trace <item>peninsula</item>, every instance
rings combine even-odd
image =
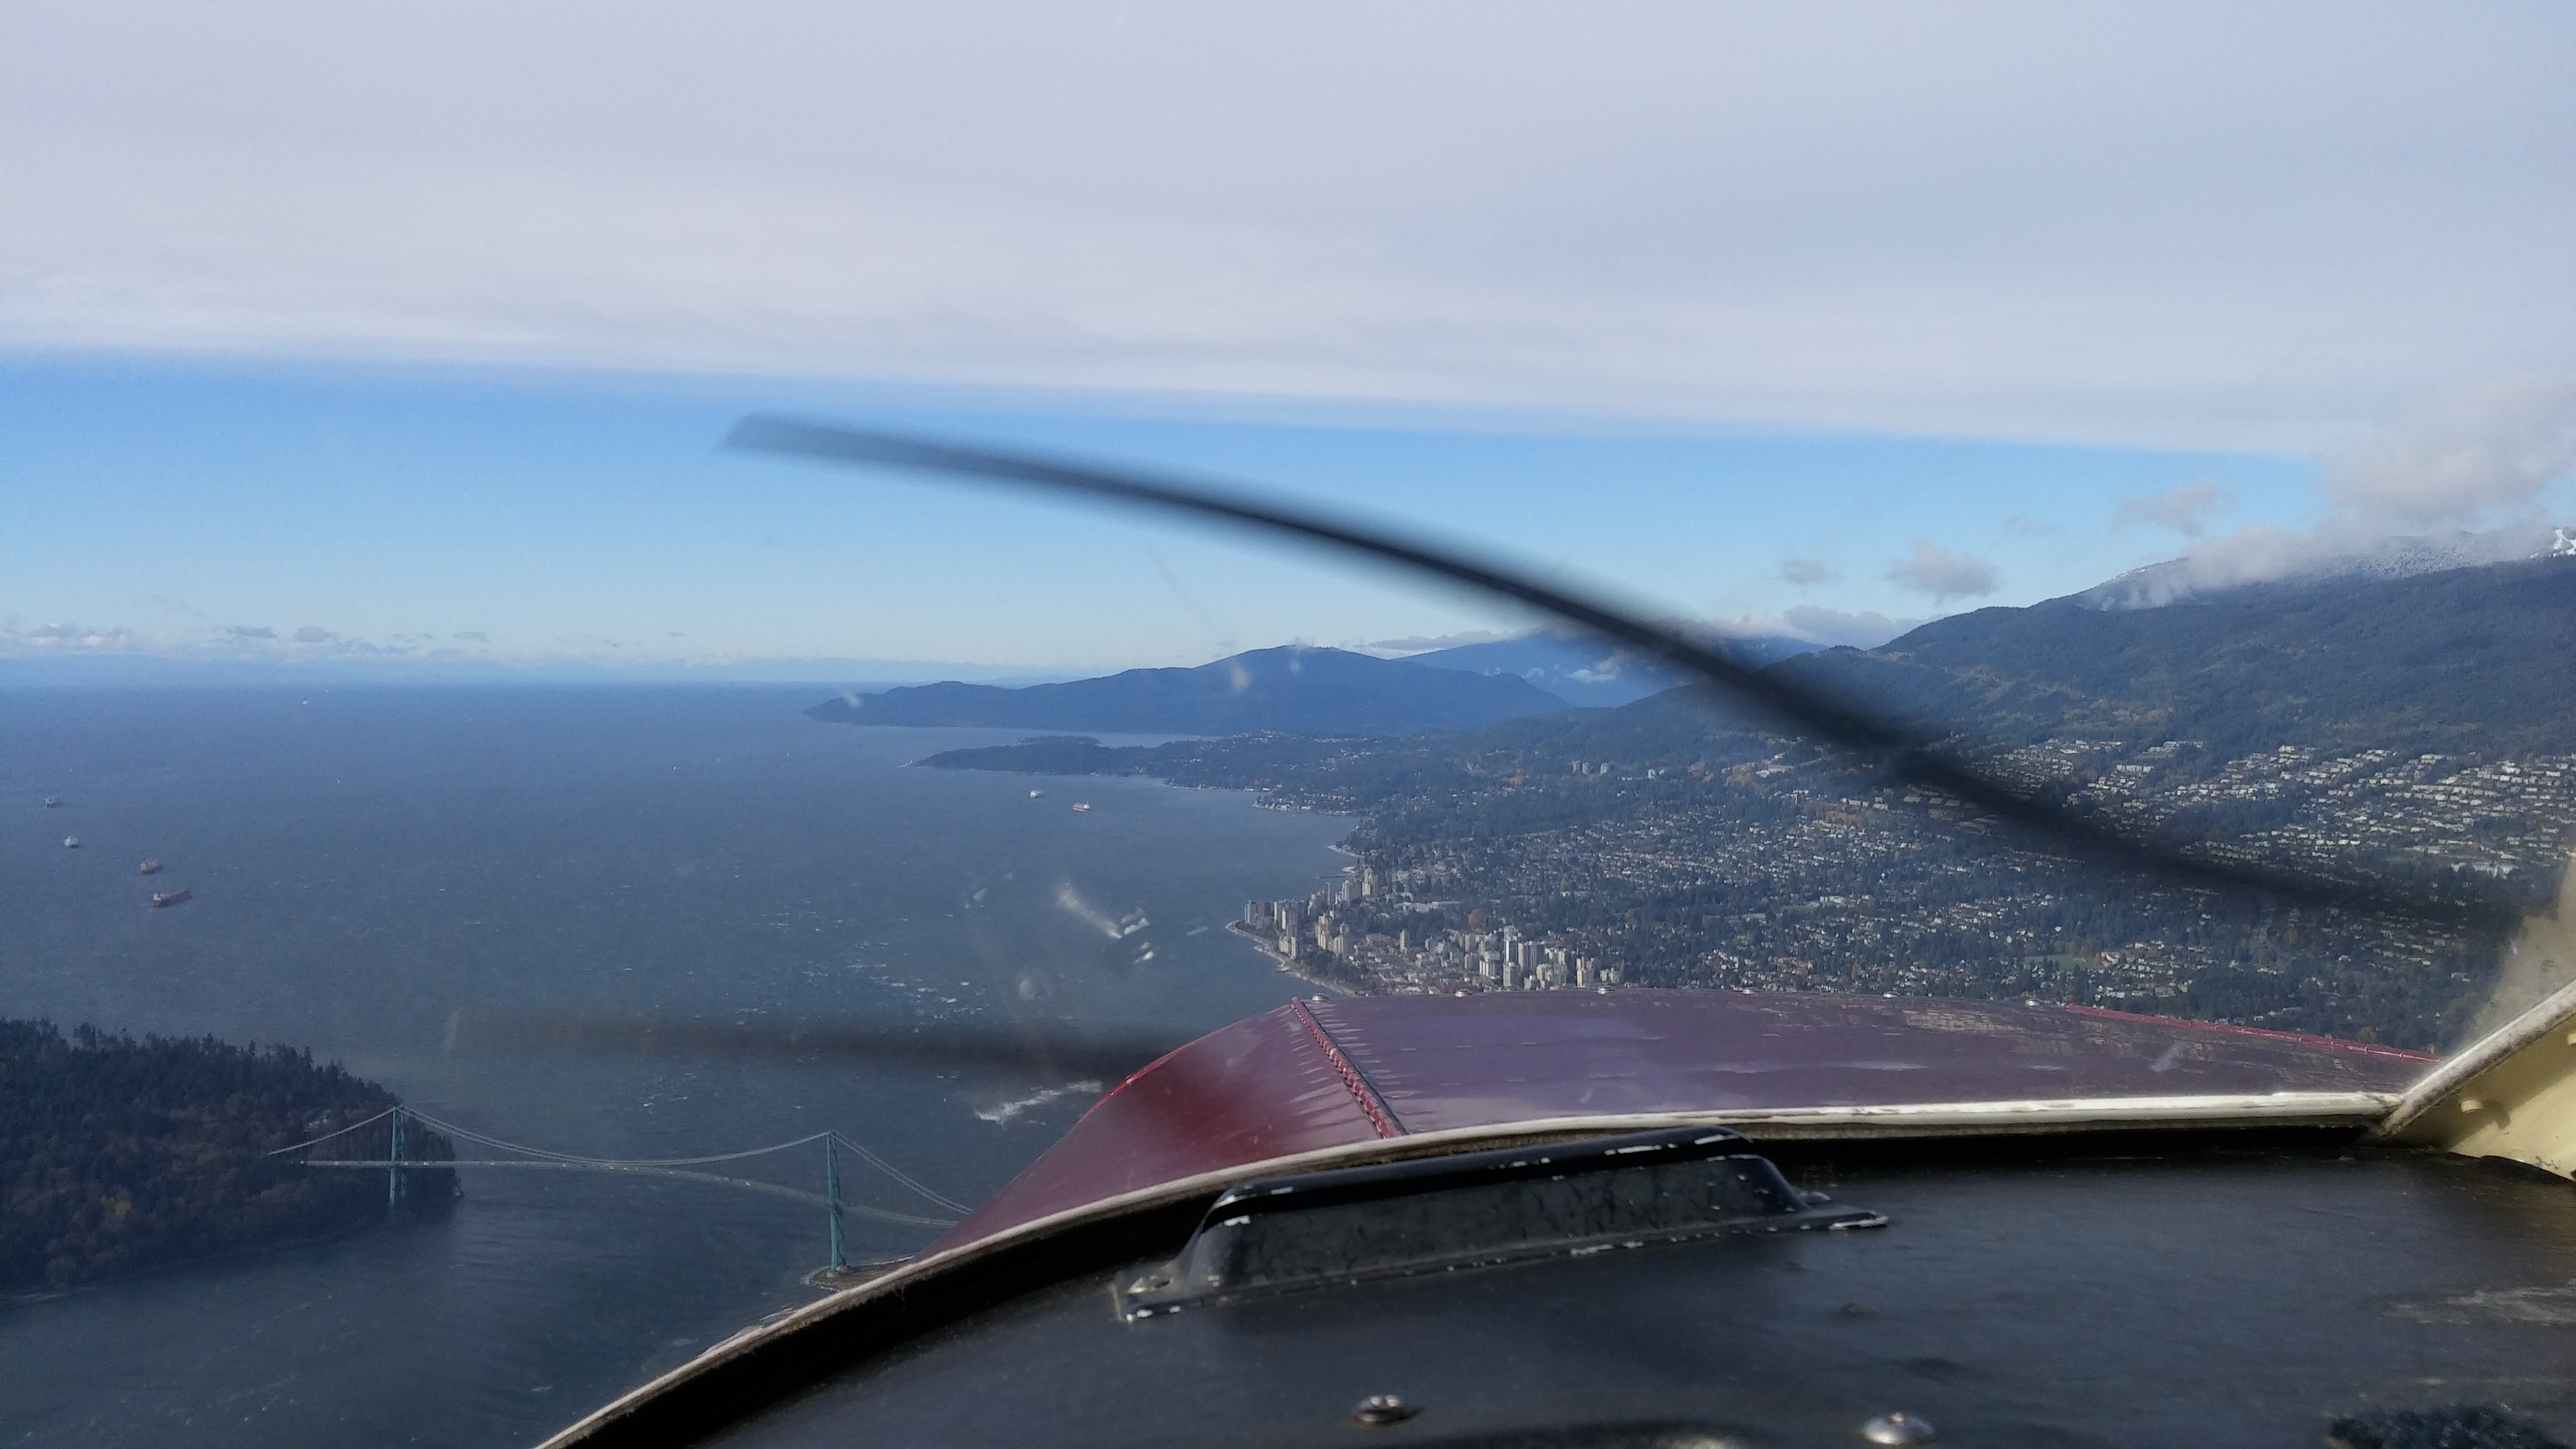
[[[134,1038],[83,1026],[66,1035],[50,1022],[0,1019],[0,1292],[21,1293],[63,1288],[114,1275],[313,1239],[384,1219],[388,1193],[380,1174],[312,1171],[272,1152],[381,1115],[396,1103],[385,1089],[292,1049],[236,1046],[213,1039]],[[414,1212],[436,1212],[456,1195],[452,1171],[407,1171],[404,1198]],[[404,1143],[407,1158],[453,1159],[453,1146],[434,1133],[417,1129]]]

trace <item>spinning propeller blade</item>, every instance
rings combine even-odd
[[[2509,928],[2519,917],[2484,901],[2397,893],[2388,884],[2345,881],[2213,858],[2128,835],[2080,814],[2016,791],[1933,748],[1933,739],[1857,702],[1809,689],[1775,671],[1753,668],[1730,656],[1721,643],[1642,618],[1576,586],[1535,581],[1456,545],[1194,480],[757,414],[741,421],[724,442],[728,448],[1018,485],[1208,519],[1294,538],[1456,583],[1554,615],[1598,636],[1637,648],[1721,687],[1787,732],[1872,759],[1884,771],[1913,785],[1938,791],[2098,863],[2149,871],[2184,883],[2263,892],[2289,904],[2326,906],[2431,923]]]

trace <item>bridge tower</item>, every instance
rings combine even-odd
[[[387,1217],[391,1218],[398,1215],[402,1203],[404,1184],[402,1169],[397,1165],[403,1160],[404,1146],[404,1110],[398,1103],[392,1110],[390,1122],[388,1156]]]
[[[825,1186],[829,1227],[829,1271],[838,1272],[846,1268],[846,1253],[839,1173],[835,1140],[828,1135],[824,1138]]]

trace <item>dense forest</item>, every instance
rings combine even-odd
[[[382,1114],[396,1103],[384,1089],[293,1049],[236,1046],[213,1039],[134,1038],[82,1026],[67,1036],[49,1021],[0,1020],[0,1292],[54,1288],[147,1268],[321,1236],[384,1218],[388,1187],[382,1173],[311,1169],[268,1153]],[[414,1212],[438,1212],[456,1195],[452,1171],[422,1169],[405,1173],[404,1198]],[[405,1157],[450,1160],[453,1147],[436,1134],[414,1126],[406,1131]],[[371,1153],[349,1149],[334,1156],[382,1155],[381,1129]]]

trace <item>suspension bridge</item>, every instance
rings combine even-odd
[[[849,1272],[844,1218],[854,1216],[903,1225],[946,1227],[971,1210],[895,1167],[863,1145],[837,1131],[820,1132],[783,1142],[729,1152],[676,1158],[608,1158],[561,1152],[510,1142],[398,1104],[368,1118],[266,1154],[293,1159],[310,1168],[385,1172],[388,1215],[404,1209],[412,1173],[466,1168],[611,1173],[679,1179],[767,1193],[824,1208],[829,1228],[829,1275]],[[822,1191],[816,1192],[775,1181],[708,1170],[815,1148],[821,1145]],[[842,1164],[845,1157],[874,1170],[930,1211],[910,1212],[845,1200]],[[492,1155],[474,1158],[421,1155],[424,1131],[435,1135],[441,1148],[470,1145]]]

